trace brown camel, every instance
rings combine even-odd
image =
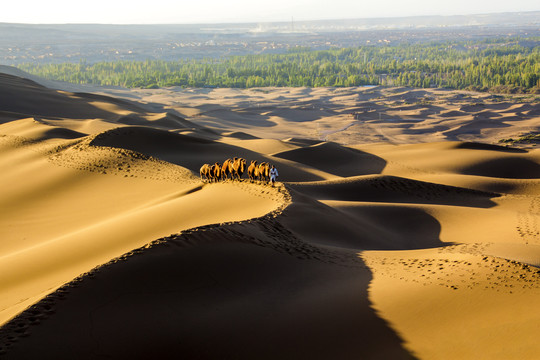
[[[221,166],[217,161],[212,167],[212,176],[213,178],[216,182],[220,180],[221,178]]]
[[[229,158],[230,159],[225,160],[222,166],[221,171],[221,179],[224,180],[228,179],[228,175],[231,174],[233,160]]]
[[[209,182],[214,182],[215,178],[214,180],[215,164],[211,164],[213,165],[210,165],[210,169],[208,174],[209,180]]]
[[[245,170],[246,164],[246,160],[242,158],[239,158],[234,161],[233,165],[232,178],[236,178],[240,180]]]
[[[200,169],[200,175],[201,179],[204,183],[205,179],[206,181],[210,181],[210,177],[211,167],[209,164],[204,164]]]
[[[257,165],[257,161],[255,160],[251,160],[250,164],[247,170],[247,173],[251,183],[253,181],[257,178],[256,177],[255,173],[258,166]]]
[[[269,178],[269,171],[270,167],[268,163],[266,162],[262,162],[264,163],[259,164],[258,169],[258,176],[260,181],[264,182],[268,182]]]

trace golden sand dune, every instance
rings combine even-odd
[[[139,90],[105,89],[90,93],[73,85],[63,90],[52,90],[14,71],[0,75],[0,207],[0,357],[8,359],[54,358],[345,359],[478,359],[534,358],[540,350],[535,336],[540,320],[540,155],[538,150],[496,146],[498,136],[538,130],[538,105],[467,92],[376,87],[351,89],[173,89]],[[200,166],[234,157],[276,164],[282,181],[275,187],[245,180],[203,183],[197,177]]]
[[[538,117],[540,106],[536,96],[498,95],[440,89],[425,89],[366,87],[351,88],[318,88],[208,89],[182,89],[178,88],[125,90],[117,89],[89,89],[131,101],[135,99],[148,104],[161,104],[160,110],[175,111],[198,124],[231,131],[240,131],[263,138],[282,138],[294,137],[333,141],[343,144],[361,144],[377,142],[404,144],[446,141],[476,141],[496,143],[500,140],[539,131]]]

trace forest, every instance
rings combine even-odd
[[[263,87],[344,87],[368,85],[405,86],[422,88],[435,87],[504,93],[540,93],[540,38],[523,38],[517,37],[471,41],[451,41],[420,44],[379,44],[349,48],[314,51],[304,47],[291,48],[287,53],[209,58],[201,60],[185,59],[170,61],[151,59],[144,61],[124,61],[88,63],[35,64],[27,63],[19,65],[22,70],[49,79],[75,83],[150,88],[176,86],[189,87],[227,87],[240,88]]]

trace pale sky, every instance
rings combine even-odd
[[[172,24],[193,23],[239,22],[290,21],[291,17],[298,21],[304,20],[387,17],[426,15],[454,15],[525,11],[540,11],[540,0],[369,0],[244,0],[120,0],[88,0],[84,1],[70,0],[4,0],[0,8],[0,22],[27,23],[91,23],[114,24],[157,24],[168,23]]]

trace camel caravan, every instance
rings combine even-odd
[[[211,165],[209,164],[204,164],[200,169],[200,177],[203,182],[213,182],[224,181],[229,179],[234,180],[241,180],[246,168],[246,160],[242,158],[235,158],[233,159],[227,159],[221,165],[217,162]],[[264,183],[269,183],[274,184],[278,175],[277,169],[266,162],[259,163],[256,161],[252,160],[247,170],[248,177],[250,182],[257,181]]]

